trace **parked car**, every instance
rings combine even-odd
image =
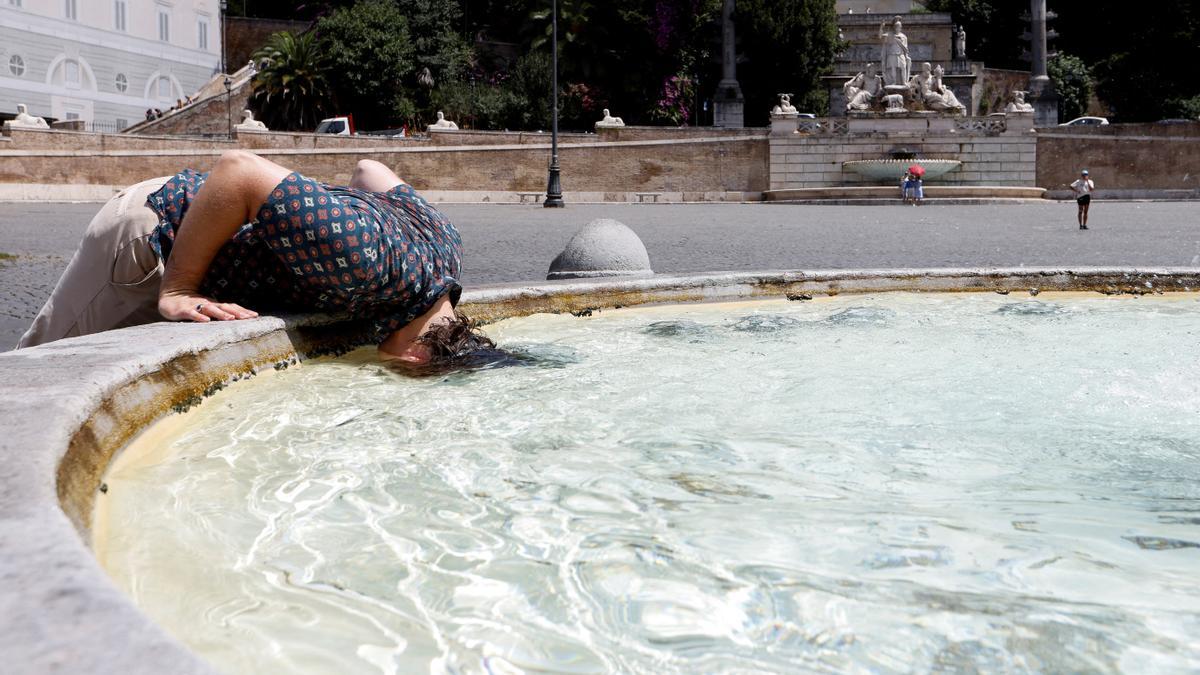
[[[1199,120],[1194,120],[1179,118],[1174,118],[1170,119],[1166,119],[1160,120],[1155,123],[1160,124],[1169,125],[1190,124],[1194,123]]]
[[[1083,116],[1061,124],[1059,126],[1074,126],[1081,125],[1098,126],[1109,125],[1107,118],[1094,116]]]

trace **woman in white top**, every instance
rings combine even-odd
[[[1090,180],[1088,170],[1085,169],[1081,171],[1081,177],[1072,183],[1070,187],[1076,196],[1076,200],[1078,205],[1078,220],[1080,229],[1084,230],[1088,229],[1087,224],[1088,211],[1090,206],[1091,194],[1095,189],[1094,181]]]

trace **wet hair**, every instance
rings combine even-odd
[[[436,375],[458,370],[474,370],[511,365],[519,359],[505,350],[498,348],[492,340],[480,331],[478,323],[456,310],[454,320],[435,324],[417,338],[417,342],[430,348],[431,357],[428,363],[411,370],[412,374],[423,375]]]

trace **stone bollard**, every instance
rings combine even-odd
[[[653,275],[646,249],[638,236],[627,226],[613,219],[597,219],[587,224],[573,236],[564,249],[551,264],[547,276],[547,280],[606,277],[644,277]]]

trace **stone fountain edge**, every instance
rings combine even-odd
[[[212,673],[214,669],[147,618],[114,586],[90,552],[87,541],[92,503],[100,497],[100,478],[110,459],[134,436],[159,418],[194,405],[216,389],[266,368],[283,368],[311,356],[340,351],[363,343],[363,327],[328,316],[276,317],[209,325],[160,323],[65,340],[31,349],[0,354],[0,574],[0,648],[11,671],[27,673]],[[1140,294],[1200,290],[1200,268],[1058,268],[837,270],[712,273],[693,275],[512,284],[482,287],[464,293],[462,309],[485,322],[540,312],[586,312],[633,305],[896,291],[955,292],[1074,290]]]

